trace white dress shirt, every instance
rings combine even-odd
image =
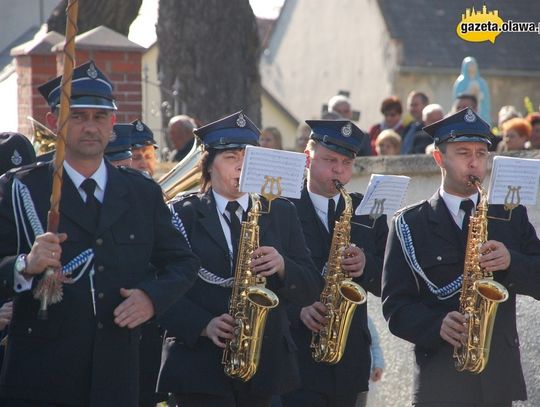
[[[468,199],[472,200],[474,204],[471,214],[471,216],[475,214],[477,200],[478,198],[478,191],[470,196],[465,198],[457,196],[450,194],[444,190],[442,185],[440,189],[440,194],[446,205],[453,219],[460,229],[461,229],[463,223],[463,219],[465,215],[465,211],[460,208],[461,202]]]
[[[229,225],[225,219],[224,216],[230,221],[230,217],[228,211],[226,210],[226,206],[229,200],[219,194],[214,190],[212,190],[216,204],[216,209],[218,213],[218,217],[220,221],[224,235],[226,239],[229,251],[232,255],[233,249],[231,238],[231,234]],[[242,223],[243,212],[248,210],[249,200],[249,194],[246,193],[242,196],[236,200],[240,205],[236,212],[238,218]]]
[[[336,212],[337,210],[337,205],[339,201],[340,194],[339,193],[334,196],[330,198],[325,197],[321,195],[308,191],[311,200],[314,206],[316,212],[321,221],[328,231],[330,230],[328,223],[328,205],[329,199],[333,199],[335,204]]]

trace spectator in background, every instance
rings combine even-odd
[[[523,116],[522,115],[514,106],[510,105],[506,105],[501,107],[498,113],[498,129],[501,130],[504,123],[505,122],[511,119],[516,118],[520,118]]]
[[[382,130],[391,129],[397,132],[401,136],[404,130],[401,119],[402,113],[402,104],[399,98],[395,96],[391,96],[383,100],[380,110],[384,117],[382,122],[372,126],[369,131],[369,135],[373,154],[375,154],[375,144],[377,137]]]
[[[526,118],[531,126],[530,149],[540,149],[540,113],[536,112],[528,114]]]
[[[502,141],[499,145],[497,151],[511,151],[527,149],[527,145],[530,139],[532,129],[530,124],[526,119],[520,118],[513,118],[503,123],[502,128]]]
[[[353,114],[351,104],[349,98],[343,95],[336,95],[331,98],[328,103],[328,112],[335,113],[339,115],[339,117],[350,120],[353,118]]]
[[[500,151],[504,148],[503,145],[499,146],[502,140],[502,127],[505,122],[511,119],[516,118],[521,118],[522,114],[512,105],[506,105],[501,107],[498,113],[498,118],[497,127],[493,128],[492,131],[493,135],[491,139],[493,145],[489,148],[491,152],[492,151]]]
[[[408,112],[412,118],[412,120],[405,128],[403,134],[401,146],[401,154],[413,154],[413,143],[416,135],[424,126],[422,118],[422,114],[424,107],[428,105],[429,101],[428,97],[423,92],[413,91],[409,93],[407,100]]]
[[[444,112],[442,108],[439,104],[430,104],[423,108],[422,115],[422,120],[425,126],[430,125],[444,118]],[[428,146],[432,145],[433,141],[432,137],[421,129],[420,131],[416,133],[413,143],[412,153],[417,154],[423,154],[427,152],[426,149]]]
[[[395,131],[390,129],[386,129],[381,132],[377,137],[375,147],[377,155],[400,155],[401,137]]]
[[[278,128],[274,127],[267,127],[263,129],[259,138],[259,143],[261,147],[271,148],[281,150],[283,149],[282,144],[282,136]]]
[[[466,108],[471,108],[475,112],[477,112],[478,104],[477,98],[473,95],[465,94],[459,94],[456,98],[452,106],[452,108],[449,114],[453,114],[462,110]]]
[[[311,129],[305,122],[301,123],[300,123],[297,129],[295,143],[295,150],[298,152],[304,153],[305,149],[310,137]]]
[[[197,127],[195,121],[190,116],[184,115],[178,115],[171,118],[168,124],[168,138],[173,150],[169,156],[169,161],[178,162],[182,160],[190,151],[194,143],[194,139],[193,130]]]

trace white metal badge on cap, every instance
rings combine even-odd
[[[352,127],[351,123],[347,123],[347,124],[343,126],[341,130],[341,134],[345,137],[350,137],[352,133]]]
[[[476,121],[476,117],[473,111],[469,108],[467,111],[467,112],[464,117],[464,120],[469,123],[472,123]]]
[[[11,157],[11,161],[13,165],[19,166],[22,162],[22,157],[18,151],[16,150],[14,150],[13,154]]]
[[[141,121],[139,120],[138,119],[135,126],[136,130],[140,132],[144,130],[144,127]]]
[[[243,114],[241,113],[240,113],[236,121],[237,126],[242,128],[245,127],[247,122],[246,121]]]
[[[92,79],[96,79],[98,77],[98,73],[94,65],[95,64],[90,64],[90,65],[87,71],[87,75]]]
[[[113,130],[109,139],[109,142],[115,141],[117,138],[117,133]]]

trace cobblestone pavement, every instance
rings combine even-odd
[[[380,299],[369,294],[368,311],[377,326],[385,358],[385,370],[382,381],[376,384],[370,383],[370,391],[368,399],[368,407],[399,407],[411,405],[412,370],[413,362],[411,344],[394,336],[389,332],[381,312]],[[513,407],[540,407],[540,303],[529,297],[518,296],[517,305],[517,322],[521,348],[521,356],[528,393],[528,402],[514,402]]]

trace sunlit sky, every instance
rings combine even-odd
[[[159,0],[144,0],[137,18],[132,24],[130,28],[129,39],[145,47],[149,46],[156,41],[155,27],[157,20]],[[260,17],[271,18],[277,18],[279,11],[285,0],[249,0],[255,15]]]

